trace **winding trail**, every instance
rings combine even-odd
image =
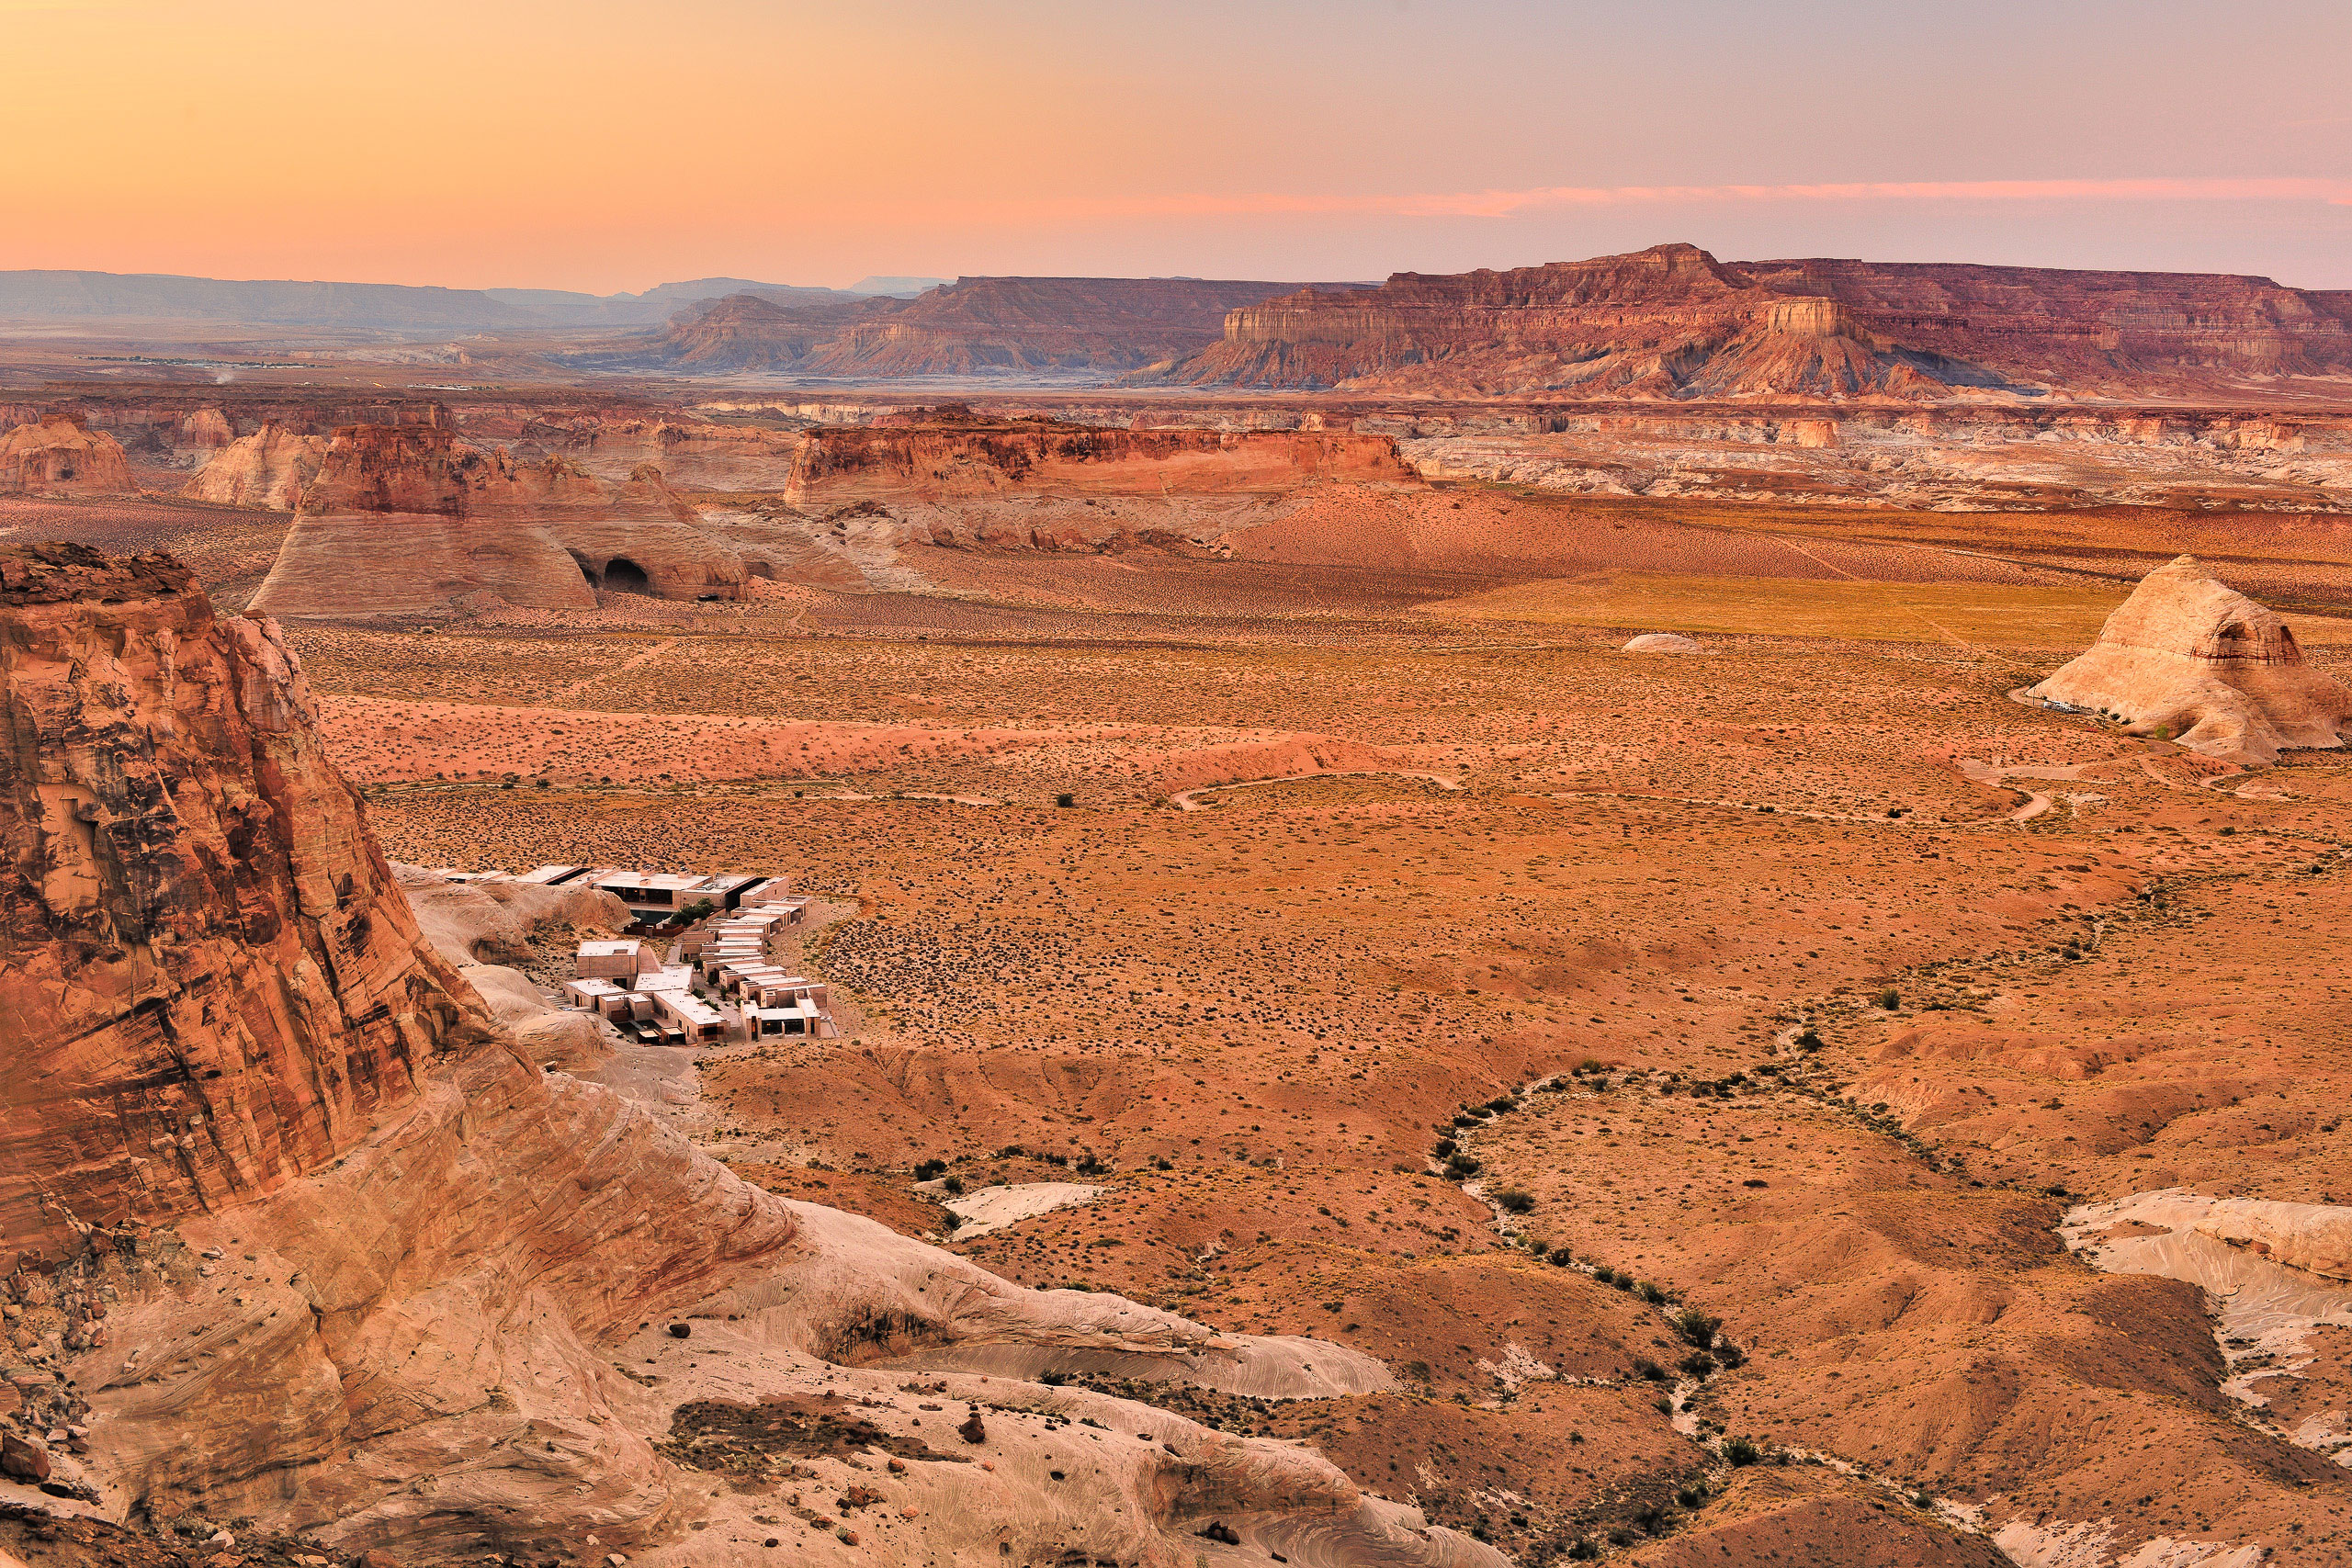
[[[1458,780],[1433,773],[1397,769],[1371,769],[1363,770],[1321,770],[1294,774],[1201,785],[1170,796],[1168,805],[1178,811],[1193,811],[1204,808],[1198,797],[1216,792],[1329,778],[1391,776],[1424,780],[1449,793],[1459,793],[1464,785]]]
[[[677,645],[683,638],[673,637],[659,642],[650,648],[611,668],[600,671],[576,681],[550,694],[540,705],[552,706],[576,696],[587,688],[606,677],[641,667],[654,660]]]

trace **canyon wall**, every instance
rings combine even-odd
[[[418,1073],[443,1053],[485,1037],[447,967],[416,951],[416,925],[365,828],[362,809],[308,728],[315,709],[298,664],[268,621],[219,620],[187,570],[165,557],[107,558],[81,547],[51,544],[0,553],[0,830],[17,895],[7,899],[0,1012],[20,1027],[0,1092],[0,1249],[56,1248],[82,1224],[197,1213],[268,1192],[334,1157],[415,1090]]]

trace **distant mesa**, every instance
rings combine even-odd
[[[1284,283],[1187,279],[975,277],[931,289],[911,299],[882,296],[806,304],[747,294],[733,295],[684,311],[642,351],[647,362],[694,372],[784,372],[829,378],[1080,375],[1104,378],[1188,355],[1217,341],[1230,310],[1301,287]]]
[[[2291,631],[2275,613],[2223,584],[2199,561],[2186,555],[2150,573],[2105,623],[2094,647],[2024,694],[2027,698],[2058,707],[2120,716],[2134,734],[2165,737],[2206,756],[2247,764],[2273,764],[2283,749],[2337,749],[2352,718],[2352,689],[2309,666]]]
[[[852,286],[845,292],[860,295],[911,298],[936,288],[944,287],[953,280],[934,277],[867,276]]]
[[[135,489],[122,447],[110,434],[88,430],[80,419],[52,413],[34,423],[21,423],[0,434],[0,493],[100,493],[130,491]]]
[[[1690,637],[1670,633],[1647,633],[1634,637],[1623,645],[1623,651],[1638,653],[1689,654],[1702,652],[1701,645]]]
[[[618,484],[596,478],[560,457],[521,465],[502,452],[458,442],[445,424],[346,426],[330,439],[276,563],[253,601],[255,613],[301,616],[448,614],[497,601],[535,609],[594,608],[599,587],[686,600],[742,598],[747,572],[735,553],[697,529],[695,514],[649,463]]]
[[[1916,400],[2164,388],[2238,392],[2297,377],[2338,377],[2352,371],[2352,293],[2297,291],[2258,277],[1827,260],[1725,263],[1688,243],[1584,261],[1443,276],[1400,273],[1369,292],[1308,290],[1233,310],[1219,342],[1137,378],[1180,384],[1476,396],[1546,392],[1617,399],[1819,398]]]

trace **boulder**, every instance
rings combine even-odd
[[[2211,758],[2249,765],[2273,764],[2283,749],[2337,749],[2352,718],[2352,689],[2309,665],[2290,629],[2275,613],[2225,585],[2199,562],[2185,555],[2149,574],[2107,621],[2092,648],[2025,693],[2027,698],[2053,706],[2120,716],[2135,735],[2159,735]]]
[[[1638,653],[1689,654],[1702,652],[1701,645],[1686,636],[1669,633],[1649,633],[1636,636],[1623,645],[1623,651]]]

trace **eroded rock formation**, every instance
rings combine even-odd
[[[1440,395],[1487,395],[1545,391],[1583,395],[1672,398],[1786,396],[1924,398],[2066,390],[2248,390],[2256,378],[2335,377],[2352,368],[2352,299],[2283,288],[2265,278],[1818,260],[1724,264],[1690,244],[1666,244],[1627,255],[1450,276],[1396,274],[1377,290],[1349,294],[1309,289],[1231,311],[1221,343],[1153,369],[1152,378],[1204,385],[1314,387]]]
[[[135,489],[121,446],[109,435],[90,430],[81,421],[62,415],[53,414],[0,432],[0,491],[71,492],[118,492]]]
[[[327,443],[324,436],[303,434],[272,420],[252,434],[228,441],[184,487],[181,493],[188,498],[245,507],[284,511],[295,510],[322,466]]]
[[[537,608],[593,608],[597,586],[626,588],[673,598],[740,598],[745,573],[735,554],[697,529],[694,510],[669,489],[658,468],[642,464],[623,482],[603,481],[560,457],[525,465],[498,451],[458,442],[445,425],[356,425],[339,430],[329,444],[272,571],[254,597],[254,607],[277,615],[317,615],[437,613],[493,601]]]
[[[2049,705],[2119,716],[2139,734],[2160,734],[2201,753],[2228,761],[2267,765],[2285,749],[2337,748],[2352,717],[2352,689],[2308,665],[2291,630],[2270,610],[2230,589],[2192,557],[2183,556],[2151,573],[2109,617],[2095,646],[2025,694]]]
[[[82,1224],[167,1218],[258,1197],[327,1162],[416,1091],[418,1074],[440,1054],[485,1038],[447,964],[418,953],[415,920],[364,829],[359,806],[310,734],[315,708],[299,667],[269,621],[217,620],[187,570],[165,557],[107,558],[77,546],[43,546],[0,554],[0,702],[7,744],[0,758],[0,821],[12,882],[0,975],[0,1014],[28,1027],[0,1085],[0,1234],[8,1247],[60,1246]]]
[[[1039,420],[986,420],[950,409],[862,426],[830,426],[811,433],[797,457],[786,498],[794,505],[831,506],[869,500],[936,501],[1027,494],[1163,495],[1285,491],[1318,479],[1413,485],[1419,482],[1388,437],[1332,431],[1233,432],[1182,428],[1116,429]]]
[[[665,1564],[735,1564],[816,1522],[882,1563],[973,1559],[1184,1562],[1215,1541],[1300,1560],[1501,1568],[1499,1554],[1374,1496],[1304,1448],[1215,1433],[1163,1410],[1023,1379],[1047,1369],[1171,1377],[1246,1394],[1325,1396],[1387,1386],[1377,1361],[1323,1341],[1226,1336],[1105,1293],[1025,1290],[867,1220],[771,1196],[703,1156],[641,1104],[525,1059],[417,931],[354,796],[318,752],[300,671],[267,622],[218,618],[175,562],[47,546],[0,552],[0,685],[9,738],[0,831],[14,862],[5,1002],[7,1159],[0,1162],[0,1249],[45,1251],[43,1300],[91,1303],[61,1347],[36,1350],[85,1405],[87,1450],[55,1472],[113,1517],[166,1521],[191,1508],[424,1562],[498,1551],[622,1551]],[[784,1480],[842,1502],[842,1517],[773,1515]]]

